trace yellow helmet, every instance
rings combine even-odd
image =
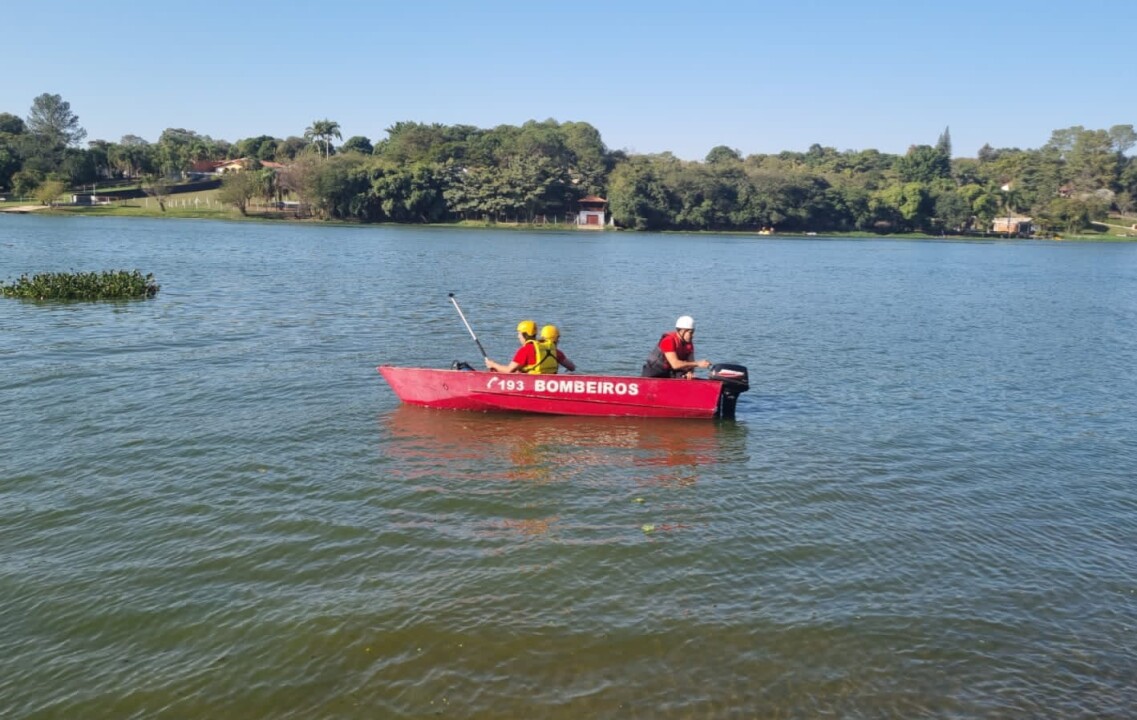
[[[517,332],[521,333],[530,338],[536,336],[537,328],[535,321],[531,320],[523,320],[517,324]]]
[[[541,338],[547,341],[556,342],[559,338],[559,330],[555,325],[549,324],[541,328]]]

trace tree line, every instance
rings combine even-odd
[[[1078,126],[1053,131],[1049,142],[1037,149],[983,147],[974,158],[953,158],[949,128],[932,144],[915,144],[900,156],[872,150],[846,151],[814,144],[805,151],[744,155],[726,146],[713,147],[702,161],[683,161],[670,153],[636,154],[607,149],[598,130],[586,122],[535,121],[486,129],[471,126],[400,122],[386,129],[387,138],[374,142],[360,135],[343,140],[338,123],[329,119],[315,121],[299,135],[281,139],[265,135],[230,142],[171,127],[153,143],[129,134],[116,143],[97,139],[81,147],[86,135],[70,105],[57,94],[35,97],[26,119],[0,111],[0,187],[22,197],[122,178],[141,178],[160,188],[204,161],[248,158],[249,172],[227,175],[220,196],[243,212],[252,200],[294,198],[313,216],[363,222],[435,223],[462,220],[536,222],[571,215],[583,196],[605,196],[616,225],[639,230],[753,230],[767,227],[790,232],[896,232],[961,233],[987,231],[996,217],[1028,215],[1043,230],[1074,232],[1112,212],[1129,213],[1137,196],[1137,161],[1128,154],[1137,142],[1132,124],[1094,130]]]

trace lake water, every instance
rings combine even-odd
[[[56,304],[0,300],[0,718],[425,718],[1123,717],[1137,709],[1137,244],[990,243],[277,225],[273,224],[0,216],[0,280],[40,271],[134,269],[153,273],[163,289],[149,302]],[[586,373],[635,374],[652,343],[683,313],[696,316],[698,356],[748,366],[752,382],[733,423],[493,416],[402,408],[374,368],[380,364],[446,367],[455,359],[481,363],[478,350],[446,296],[453,291],[490,356],[508,361],[519,319],[558,323],[565,352]]]

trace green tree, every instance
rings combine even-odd
[[[748,177],[754,191],[746,195],[746,214],[756,226],[764,228],[778,228],[786,219],[785,186],[790,175],[766,170],[750,171]]]
[[[954,158],[951,164],[951,175],[957,186],[961,186],[969,184],[982,183],[986,181],[986,175],[979,160],[972,158]]]
[[[429,125],[415,122],[400,121],[386,129],[388,137],[374,148],[373,152],[397,164],[410,164],[418,162],[443,161],[450,159],[465,160],[466,153],[460,148],[448,147],[455,144],[455,129],[437,123]]]
[[[499,159],[511,161],[518,155],[522,155],[534,157],[538,156],[547,158],[555,164],[565,167],[569,164],[569,154],[563,133],[555,120],[550,119],[543,122],[527,121],[518,131],[508,130],[508,141],[498,155]]]
[[[985,228],[989,227],[994,217],[998,214],[1003,193],[997,187],[975,184],[966,184],[955,191],[967,204],[969,211],[975,218],[979,226]]]
[[[749,210],[748,215],[758,226],[800,231],[815,231],[848,226],[853,222],[852,201],[857,193],[835,190],[823,176],[800,170],[789,174],[762,171],[749,173],[749,181],[753,186],[753,192],[744,198]]]
[[[944,128],[945,129],[939,137],[935,146],[935,150],[950,160],[952,157],[952,146],[949,126]]]
[[[615,224],[638,230],[661,230],[672,224],[674,219],[671,208],[671,199],[661,176],[662,164],[671,161],[666,158],[638,156],[616,166],[610,178],[609,205]]]
[[[366,155],[370,155],[374,153],[374,148],[370,140],[364,136],[352,136],[345,141],[341,148],[341,152],[357,152]]]
[[[329,119],[324,119],[315,121],[304,132],[305,138],[317,144],[323,144],[325,158],[330,157],[332,150],[331,140],[333,137],[337,139],[342,139],[340,127],[338,123]]]
[[[1120,173],[1119,161],[1122,157],[1114,148],[1114,140],[1107,131],[1100,130],[1078,132],[1066,155],[1068,175],[1078,189],[1088,191],[1115,187]]]
[[[107,162],[114,171],[125,177],[132,178],[147,174],[154,174],[159,166],[155,159],[155,148],[140,137],[129,135],[122,138],[120,143],[110,145],[107,150]]]
[[[66,184],[59,180],[47,180],[38,186],[34,192],[34,196],[41,204],[46,205],[54,206],[60,195],[62,195],[67,189]]]
[[[496,166],[485,166],[474,168],[463,168],[458,171],[454,180],[444,191],[444,195],[452,210],[464,219],[502,220],[510,210],[516,208],[515,190],[505,172]]]
[[[1052,131],[1051,136],[1047,143],[1043,146],[1042,150],[1051,150],[1057,153],[1061,159],[1065,160],[1067,155],[1073,147],[1077,137],[1085,130],[1083,126],[1072,126],[1068,128],[1059,129]]]
[[[1108,132],[1114,150],[1120,155],[1124,155],[1133,147],[1137,144],[1137,135],[1132,124],[1126,125],[1116,125],[1111,127]]]
[[[218,160],[224,158],[224,148],[209,137],[200,135],[196,132],[180,128],[167,128],[158,139],[155,156],[159,170],[170,177],[190,169],[194,162],[202,160]]]
[[[598,130],[587,122],[566,122],[561,125],[560,130],[564,137],[564,144],[570,155],[570,161],[568,169],[571,183],[574,187],[578,196],[589,195],[606,195],[607,177],[612,165],[611,155],[602,140]]]
[[[1122,170],[1119,184],[1122,189],[1122,193],[1126,194],[1131,198],[1137,198],[1137,159],[1129,158],[1124,169]],[[1128,212],[1127,209],[1122,212]]]
[[[727,162],[739,162],[742,158],[741,153],[737,150],[724,145],[720,145],[711,149],[705,157],[705,163],[712,165]]]
[[[257,179],[260,195],[264,200],[272,202],[279,202],[283,200],[283,190],[280,186],[279,181],[279,172],[275,169],[261,167],[261,169],[254,171]]]
[[[814,172],[821,171],[832,164],[834,149],[825,147],[817,143],[812,143],[802,158],[809,169]]]
[[[950,177],[951,171],[950,157],[940,150],[926,145],[910,147],[906,155],[899,157],[895,163],[899,181],[903,183],[931,183],[936,180]]]
[[[94,176],[90,182],[95,183],[99,178],[110,176],[112,170],[109,159],[109,155],[112,144],[104,140],[89,141],[86,152],[88,160],[94,171]],[[76,184],[74,180],[72,184]]]
[[[26,123],[28,132],[44,139],[49,146],[68,147],[78,145],[88,134],[79,124],[79,118],[72,111],[69,103],[63,100],[60,95],[44,93],[34,99]]]
[[[298,199],[300,206],[298,210],[298,215],[305,215],[314,207],[319,206],[321,201],[320,190],[320,185],[318,176],[321,164],[326,160],[313,153],[300,154],[278,174],[278,183],[282,191],[294,194]]]
[[[825,228],[841,231],[858,230],[869,230],[873,229],[874,216],[870,207],[871,201],[870,192],[864,188],[854,185],[844,185],[831,188],[827,193],[830,211],[829,220]]]
[[[276,138],[266,135],[262,135],[253,138],[249,138],[237,141],[233,147],[236,157],[244,157],[253,158],[259,161],[271,161],[275,159],[279,142]]]
[[[423,222],[434,222],[444,219],[447,213],[447,208],[443,193],[446,174],[438,166],[421,164],[412,167],[408,193],[404,202],[404,206],[409,216]]]
[[[299,156],[310,147],[310,143],[306,140],[302,138],[294,136],[290,136],[282,141],[278,142],[276,152],[275,160],[282,163],[294,159]]]
[[[1088,228],[1092,221],[1104,219],[1107,215],[1108,203],[1091,195],[1086,195],[1082,197],[1063,197],[1053,198],[1039,213],[1042,224],[1047,227],[1064,231],[1073,234]]]
[[[13,175],[22,168],[22,162],[14,147],[5,141],[2,135],[0,135],[0,189],[11,187]]]
[[[18,197],[29,197],[38,188],[43,179],[42,175],[33,170],[24,168],[12,174],[11,183],[13,194]]]
[[[397,222],[433,222],[445,219],[447,212],[447,205],[444,195],[445,168],[436,165],[418,164],[411,166],[396,166],[382,161],[376,165],[372,173],[371,193],[380,214],[379,219]]]
[[[1117,208],[1120,215],[1125,216],[1133,210],[1134,206],[1134,198],[1129,192],[1118,192],[1114,199],[1114,204]]]
[[[26,133],[16,138],[23,169],[45,177],[58,171],[63,159],[65,147],[61,145],[53,145],[43,136]]]
[[[901,229],[910,230],[927,226],[931,213],[930,196],[926,184],[915,182],[894,184],[879,191],[874,196],[877,210],[892,210],[883,214],[901,220]]]
[[[857,185],[863,188],[875,188],[881,183],[893,164],[893,156],[872,149],[860,151],[851,151],[842,155],[833,170],[840,173]],[[861,178],[856,180],[852,178]]]
[[[222,179],[222,183],[217,192],[217,198],[219,202],[235,206],[242,216],[247,215],[247,208],[250,201],[263,193],[262,183],[256,170],[247,170],[226,173]]]
[[[678,202],[674,221],[679,227],[687,229],[726,229],[732,227],[739,219],[739,196],[746,193],[749,187],[746,176],[738,162],[731,165],[728,160],[715,164],[685,163],[670,166],[666,179],[670,195]]]
[[[480,206],[479,177],[482,173],[479,169],[461,168],[452,162],[446,165],[449,175],[449,180],[445,185],[443,191],[443,197],[450,211],[454,213],[464,220],[481,217],[486,211]]]
[[[1026,151],[1015,149],[998,150],[996,160],[982,166],[987,173],[987,183],[994,186],[992,193],[1009,192],[1004,187],[1013,193],[1009,198],[1016,210],[1030,210],[1043,205],[1058,194],[1067,174],[1066,163],[1055,148],[1045,148],[1035,151]]]
[[[552,158],[541,154],[522,154],[509,159],[503,168],[502,178],[505,182],[506,194],[510,201],[506,209],[516,218],[532,222],[538,214],[547,214],[551,212],[564,212],[564,191],[567,182],[566,169]]]
[[[5,133],[13,135],[23,134],[26,130],[26,126],[22,118],[10,113],[5,112],[0,114],[0,134]]]
[[[947,190],[935,194],[933,199],[934,205],[934,224],[943,230],[960,231],[967,229],[970,225],[972,215],[971,206],[967,199],[956,190]]]
[[[69,148],[65,151],[60,167],[60,173],[65,176],[70,185],[82,185],[91,184],[97,181],[99,176],[99,160],[100,156],[105,160],[105,152],[101,153],[97,151]]]
[[[337,155],[330,158],[317,158],[313,180],[314,197],[313,208],[320,217],[330,218],[347,219],[368,217],[373,200],[370,194],[371,167],[368,158],[353,153],[344,155]]]
[[[166,211],[166,206],[170,193],[170,186],[165,177],[160,174],[155,174],[146,177],[142,183],[142,188],[145,193],[156,200],[162,213]]]

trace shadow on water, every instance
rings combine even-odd
[[[424,465],[445,469],[440,476],[545,482],[572,480],[594,481],[597,476],[634,478],[636,483],[694,483],[700,472],[722,463],[746,460],[746,424],[728,421],[621,418],[592,418],[483,413],[437,410],[401,405],[379,417],[384,455],[406,473]]]

